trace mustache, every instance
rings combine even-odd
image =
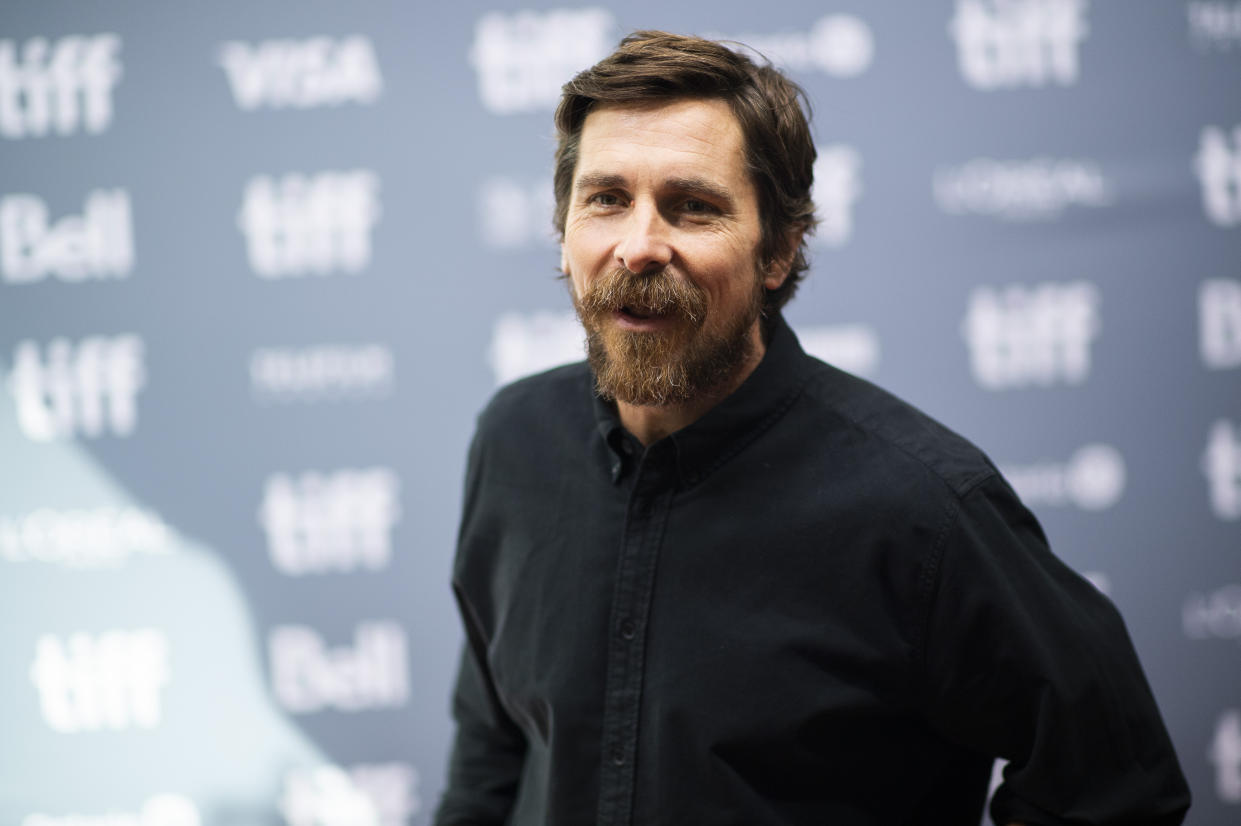
[[[705,320],[707,305],[705,294],[694,284],[674,277],[665,269],[642,274],[636,274],[624,268],[617,268],[596,279],[578,300],[582,313],[593,318],[626,309],[634,310],[643,314],[676,315],[697,327]]]

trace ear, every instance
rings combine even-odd
[[[560,269],[561,273],[567,276],[569,274],[567,258],[563,241],[560,244]]]
[[[785,236],[784,243],[770,262],[764,275],[763,284],[766,289],[774,290],[782,286],[787,278],[803,236],[803,230],[799,228],[791,231]]]

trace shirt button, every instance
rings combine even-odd
[[[620,627],[620,635],[626,640],[631,640],[635,637],[636,631],[636,625],[632,620],[626,619],[621,622]]]
[[[625,761],[624,753],[619,749],[614,749],[611,754],[611,762],[617,767],[624,765]]]

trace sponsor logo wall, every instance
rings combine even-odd
[[[691,4],[675,13],[653,1],[517,7],[471,1],[434,12],[399,3],[223,6],[192,15],[154,2],[69,8],[21,0],[0,13],[0,500],[0,730],[12,733],[0,766],[0,818],[27,826],[203,826],[244,821],[310,826],[427,824],[439,796],[450,737],[449,697],[461,635],[448,585],[465,453],[474,417],[496,386],[583,356],[583,339],[565,294],[552,227],[551,116],[564,81],[609,51],[628,26],[666,28],[738,41],[774,60],[804,86],[816,113],[818,233],[810,241],[812,272],[787,314],[808,352],[893,390],[980,443],[1042,522],[1057,553],[1119,604],[1195,790],[1194,825],[1233,824],[1241,814],[1241,114],[1241,2],[1213,0],[1132,5],[1089,0],[947,0],[931,4]],[[262,768],[229,773],[236,755],[263,753]],[[125,753],[126,772],[95,771]]]

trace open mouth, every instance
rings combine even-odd
[[[620,313],[626,317],[637,320],[649,320],[662,318],[667,314],[644,308],[626,305],[620,309]]]

